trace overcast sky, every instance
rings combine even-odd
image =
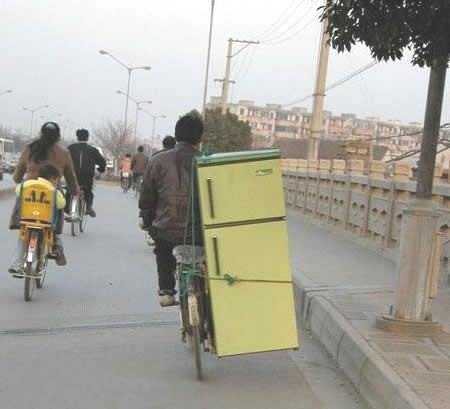
[[[56,112],[71,120],[72,127],[90,127],[108,119],[115,120],[123,118],[124,97],[115,94],[116,90],[126,88],[126,71],[109,58],[97,52],[104,48],[131,65],[151,65],[153,70],[136,72],[133,78],[132,95],[138,99],[150,99],[155,101],[150,109],[154,114],[166,114],[168,119],[159,121],[158,134],[172,133],[177,116],[188,110],[201,107],[207,40],[210,0],[0,0],[0,39],[2,52],[0,70],[0,91],[11,88],[14,94],[0,96],[0,124],[29,130],[29,113],[22,111],[23,106],[32,107],[47,104],[52,107],[37,114],[38,123],[55,117]],[[228,37],[250,40],[264,40],[263,44],[251,47],[233,59],[233,76],[237,83],[232,92],[233,100],[250,99],[260,104],[273,103],[285,104],[312,92],[320,24],[314,18],[314,8],[321,2],[309,0],[217,0],[209,95],[219,94],[219,87],[212,79],[223,77]],[[406,122],[423,120],[428,70],[412,67],[408,58],[401,62],[382,64],[329,93],[325,108],[335,113],[353,112],[361,116],[380,116],[386,119],[398,119]],[[371,61],[366,49],[360,47],[349,54],[331,56],[328,83],[332,83]],[[141,113],[140,134],[146,136],[151,134],[151,119]],[[447,82],[443,121],[450,121],[450,80]],[[130,105],[130,121],[134,121],[134,107]],[[310,102],[304,102],[303,106],[310,107]]]

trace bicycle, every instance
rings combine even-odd
[[[77,234],[77,229],[80,233],[84,233],[86,230],[87,220],[88,220],[86,212],[87,206],[84,193],[82,188],[78,197],[72,197],[71,204],[71,210],[69,220],[71,224],[71,235],[76,238]]]
[[[138,175],[140,176],[137,176],[133,185],[133,189],[135,194],[136,199],[138,197],[141,191],[142,187],[143,180],[143,176],[142,175]]]
[[[15,276],[24,279],[24,299],[27,303],[32,300],[33,294],[35,288],[42,289],[46,276],[48,260],[55,258],[53,251],[55,240],[54,228],[58,211],[54,211],[56,199],[56,189],[52,192],[46,189],[41,186],[30,184],[26,188],[22,188],[20,196],[20,240],[22,240],[25,251],[23,258],[23,273]]]
[[[123,191],[123,193],[127,193],[129,190],[131,186],[130,176],[129,173],[125,172],[121,174],[121,187]]]
[[[208,290],[204,278],[206,271],[205,258],[203,248],[197,246],[183,245],[175,248],[173,253],[177,262],[177,268],[176,272],[180,293],[180,307],[182,326],[181,331],[182,343],[189,343],[192,347],[197,379],[202,381],[203,377],[201,354],[203,348],[204,352],[213,351],[213,337],[211,317],[208,299]]]

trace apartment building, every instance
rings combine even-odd
[[[349,140],[372,140],[374,144],[388,147],[388,155],[392,157],[398,156],[417,148],[421,138],[420,130],[423,124],[417,123],[404,124],[398,121],[384,120],[377,117],[358,118],[354,113],[344,113],[340,115],[333,115],[330,111],[325,111],[323,116],[324,126],[323,138],[340,141]],[[309,135],[312,114],[304,107],[295,107],[291,109],[285,109],[282,105],[270,104],[263,106],[258,106],[251,100],[242,100],[237,103],[228,104],[230,112],[238,116],[240,120],[248,122],[253,132],[255,146],[260,147],[272,146],[279,139],[287,138],[296,139],[306,139]],[[220,97],[213,97],[208,105],[209,110],[220,107]]]

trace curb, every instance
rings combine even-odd
[[[312,334],[328,352],[336,363],[340,367],[359,393],[367,405],[373,409],[430,409],[410,387],[388,364],[350,324],[342,314],[323,295],[324,288],[302,288],[300,281],[295,279],[298,313],[309,328]]]

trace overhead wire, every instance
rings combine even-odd
[[[248,49],[245,53],[239,60],[239,62],[233,67],[235,67],[232,71],[232,79],[237,83],[239,80],[246,64],[250,54],[251,54],[251,49]],[[233,101],[234,95],[235,85],[233,82],[231,85],[231,91],[230,95],[231,101]]]
[[[261,41],[273,34],[276,30],[280,28],[280,26],[290,19],[292,16],[299,8],[304,1],[305,0],[293,0],[289,5],[273,23],[257,37]],[[295,6],[292,10],[292,8],[295,4]]]
[[[263,45],[272,46],[283,44],[297,37],[302,33],[316,21],[316,16],[314,16],[309,20],[297,30],[287,37],[279,39],[278,41],[270,42],[266,42],[262,43]]]
[[[377,65],[379,61],[372,61],[371,63],[364,66],[343,78],[333,83],[326,88],[325,91],[329,91],[337,87],[342,85],[347,82],[359,75],[367,71]],[[284,107],[289,107],[305,101],[315,96],[314,94],[310,94],[295,100],[289,103],[281,105]]]
[[[423,127],[421,130],[416,131],[399,135],[394,135],[383,137],[377,137],[366,139],[352,139],[342,140],[343,142],[358,141],[379,141],[393,139],[412,136],[416,136],[422,134],[424,131]],[[441,129],[450,129],[450,123],[444,123],[438,128]],[[442,141],[449,142],[449,140],[442,138],[441,139]]]
[[[305,24],[300,27],[300,29],[297,29],[300,24],[308,17],[309,17],[314,10],[315,9],[313,4],[311,4],[307,11],[301,15],[301,17],[294,21],[286,30],[271,37],[260,40],[261,43],[267,45],[276,45],[287,41],[293,38],[301,32],[307,27],[317,18],[315,14],[306,24]]]

